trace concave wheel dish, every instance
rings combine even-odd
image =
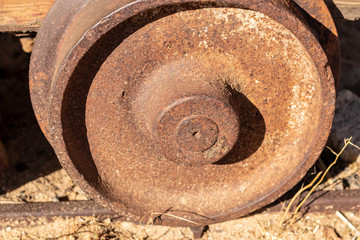
[[[335,39],[332,44],[315,37],[307,23],[312,21],[295,3],[286,1],[103,1],[77,2],[58,0],[47,17],[37,37],[31,62],[30,83],[33,105],[41,127],[54,148],[62,164],[72,178],[97,201],[137,222],[150,217],[165,225],[187,226],[220,222],[242,216],[275,200],[300,180],[318,157],[327,140],[334,112],[335,90],[332,72],[337,75],[338,63],[331,53],[338,54],[336,31],[333,25],[326,29]],[[329,66],[327,55],[335,59]]]

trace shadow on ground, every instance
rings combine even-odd
[[[59,163],[51,147],[45,138],[38,125],[32,109],[29,93],[28,78],[28,70],[30,54],[23,52],[19,39],[13,35],[0,33],[0,137],[7,149],[10,163],[10,167],[4,172],[0,173],[0,194],[8,192],[39,177],[47,175],[61,168]]]

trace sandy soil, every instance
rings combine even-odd
[[[24,222],[18,221],[14,223],[7,223],[0,233],[0,238],[7,239],[145,239],[192,239],[192,233],[189,228],[177,228],[162,226],[153,226],[149,225],[141,226],[127,222],[111,222],[109,218],[101,221],[95,218],[86,218],[79,217],[64,219],[58,218],[50,221],[47,219],[39,219],[28,222]],[[208,230],[204,234],[202,239],[281,239],[288,240],[292,239],[296,240],[301,239],[307,240],[316,239],[325,239],[332,240],[342,239],[349,240],[354,239],[355,233],[342,221],[334,214],[308,214],[300,218],[297,222],[282,229],[279,229],[278,224],[282,214],[271,214],[265,213],[223,223],[219,224],[210,225]],[[359,215],[352,213],[345,213],[347,218],[357,227],[360,223],[360,219]]]

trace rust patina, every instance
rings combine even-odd
[[[301,1],[271,0],[220,0],[216,1],[164,0],[158,1],[58,0],[49,13],[36,39],[30,67],[30,80],[31,96],[35,112],[42,129],[54,148],[61,163],[73,179],[98,202],[133,221],[152,218],[158,223],[175,226],[192,226],[209,224],[237,218],[268,204],[282,195],[299,181],[316,160],[325,145],[329,133],[334,112],[335,94],[335,80],[339,73],[339,50],[336,30],[324,3],[320,1]]]

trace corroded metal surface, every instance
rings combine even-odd
[[[117,212],[135,221],[171,210],[177,213],[178,218],[163,216],[162,225],[193,225],[188,220],[202,224],[209,224],[242,216],[275,200],[300,180],[315,161],[325,145],[333,117],[335,96],[334,80],[328,60],[315,30],[309,27],[307,14],[293,2],[280,0],[268,1],[176,1],[75,1],[57,0],[37,37],[31,62],[30,79],[31,94],[35,112],[42,128],[55,150],[62,164],[75,181],[97,201]]]
[[[333,19],[331,15],[327,6],[324,1],[302,0],[294,0],[304,10],[303,14],[305,18],[308,23],[317,34],[316,38],[317,37],[325,52],[329,61],[330,67],[331,65],[333,75],[337,85],[340,80],[340,56],[340,44],[336,27]]]
[[[239,124],[237,115],[230,105],[219,100],[203,96],[193,96],[184,98],[161,111],[156,123],[154,125],[155,138],[159,145],[164,156],[170,160],[188,165],[197,166],[215,162],[222,158],[232,149],[236,142],[238,136]]]

